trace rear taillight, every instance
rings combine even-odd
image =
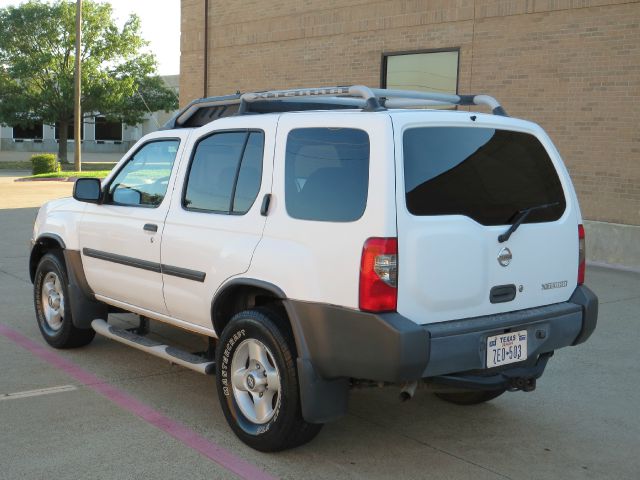
[[[375,312],[395,311],[397,306],[398,247],[396,238],[370,238],[364,244],[361,261],[359,292],[359,308],[364,311]]]
[[[585,234],[584,228],[582,224],[578,225],[579,249],[579,257],[578,276],[577,281],[578,285],[582,285],[585,279],[586,259]]]

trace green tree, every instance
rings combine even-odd
[[[57,0],[50,3],[31,0],[19,6],[0,9],[0,123],[29,126],[35,123],[58,124],[59,138],[58,157],[65,162],[67,157],[67,140],[73,117],[75,42],[75,0]],[[87,0],[83,3],[82,20],[82,108],[84,118],[96,112],[112,120],[134,125],[141,122],[148,108],[152,111],[162,110],[169,111],[177,108],[177,98],[156,75],[156,61],[154,55],[140,51],[147,44],[140,35],[140,19],[132,14],[120,30],[114,22],[111,4]]]

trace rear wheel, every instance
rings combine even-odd
[[[482,391],[471,391],[434,393],[437,397],[447,402],[459,405],[473,405],[483,403],[491,400],[503,394],[507,390],[501,389],[500,390]]]
[[[60,349],[81,347],[91,342],[96,332],[92,329],[81,329],[74,326],[72,321],[70,305],[67,288],[68,280],[65,266],[59,255],[55,253],[47,253],[40,261],[37,268],[34,281],[34,305],[39,328],[45,340],[52,346]]]
[[[234,316],[223,332],[217,350],[216,359],[218,396],[227,421],[237,436],[245,443],[255,449],[266,452],[283,450],[304,444],[317,435],[323,425],[307,423],[302,417],[293,343],[277,326],[278,322],[274,313],[266,310],[258,309],[241,312]]]

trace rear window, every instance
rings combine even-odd
[[[484,226],[509,224],[520,210],[534,206],[557,203],[554,207],[532,211],[524,223],[538,223],[558,220],[563,214],[566,204],[561,184],[552,162],[543,146],[536,137],[525,133],[485,128],[445,127],[421,127],[406,130],[403,137],[406,203],[410,214],[421,216],[458,214],[468,216]]]
[[[285,163],[285,192],[287,212],[292,218],[321,221],[348,222],[358,220],[365,211],[368,187],[369,157],[370,146],[368,134],[362,130],[346,128],[302,128],[293,130],[288,134]]]

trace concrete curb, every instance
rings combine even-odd
[[[623,265],[617,264],[610,264],[605,262],[597,261],[587,261],[587,267],[594,267],[603,268],[632,273],[640,274],[640,268],[631,267]]]

